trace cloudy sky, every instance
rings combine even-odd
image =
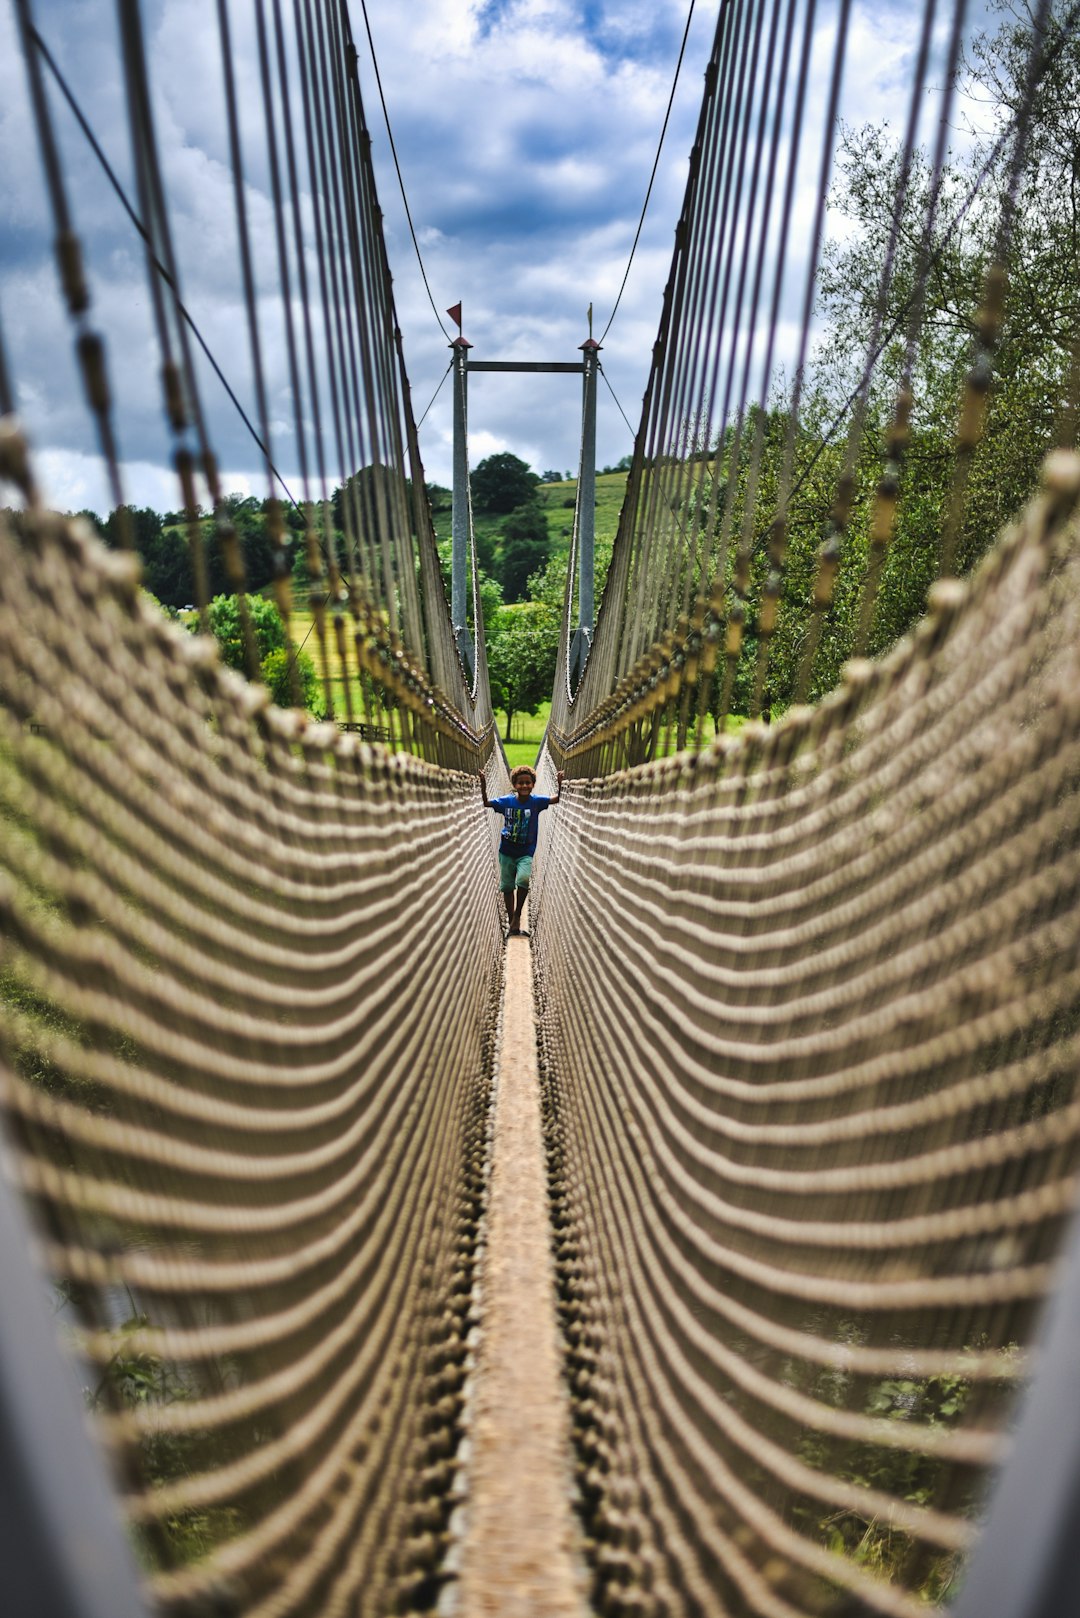
[[[690,0],[368,0],[369,17],[412,214],[438,312],[460,300],[476,359],[576,359],[591,301],[600,335],[618,294],[653,161]],[[18,398],[48,494],[59,506],[108,508],[49,251],[52,234],[11,10],[0,8],[0,317]],[[147,0],[144,9],[159,139],[181,262],[185,299],[222,368],[250,410],[252,404],[235,241],[213,0]],[[56,99],[56,123],[94,291],[93,321],[108,339],[128,499],[165,509],[178,504],[160,403],[140,243],[70,116]],[[655,189],[625,294],[604,346],[605,372],[627,415],[636,426],[717,14],[717,0],[698,0]],[[496,450],[512,450],[538,470],[575,467],[580,431],[580,385],[575,377],[476,377],[470,389],[470,452],[473,463]],[[447,346],[423,287],[390,157],[358,0],[352,0],[353,24],[416,415],[427,405],[448,364]],[[114,8],[101,0],[37,0],[36,20],[124,184],[131,184]],[[888,0],[856,0],[842,115],[851,122],[887,115],[900,126],[919,21],[914,8]],[[253,32],[248,0],[231,0],[252,157],[248,178],[258,264],[269,260],[272,220],[259,150]],[[265,493],[257,452],[218,385],[207,379],[204,395],[217,451],[231,489]],[[449,482],[451,425],[448,384],[423,424],[420,443],[429,478]],[[269,356],[276,459],[290,478],[296,475],[283,353],[271,343]],[[597,462],[607,465],[629,451],[632,437],[609,392],[601,388]],[[820,111],[835,22],[835,0],[819,0],[812,93]],[[810,219],[811,188],[806,186],[798,218]]]

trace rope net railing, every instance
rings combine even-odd
[[[966,37],[964,7],[925,6],[915,20],[907,105],[855,130],[841,121],[846,55],[866,15],[852,5],[722,5],[622,518],[587,663],[575,670],[566,622],[546,759],[572,779],[558,815],[545,817],[532,912],[549,1163],[581,1505],[597,1611],[658,1615],[913,1614],[955,1597],[1012,1421],[1077,1194],[1077,458],[1051,448],[1076,442],[1074,270],[1047,253],[1070,238],[1047,163],[1076,156],[1063,108],[1080,69],[1075,7],[1016,8],[996,36]],[[948,150],[965,87],[997,110],[963,162]],[[830,200],[854,229],[829,234]]]
[[[1004,1456],[1011,1407],[1076,1193],[1080,1130],[1076,1093],[1080,918],[1077,532],[1080,462],[1068,454],[1048,464],[1045,490],[968,584],[942,582],[927,621],[883,662],[852,664],[840,689],[821,704],[712,748],[573,785],[545,826],[532,920],[556,1244],[580,1487],[598,1611],[646,1614],[917,1614],[956,1593],[993,1468]]]
[[[624,516],[589,657],[572,669],[569,612],[544,765],[572,777],[559,808],[545,815],[532,906],[548,1157],[580,1503],[597,1611],[653,1617],[925,1612],[956,1589],[1076,1195],[1078,465],[1068,453],[967,585],[950,578],[997,529],[989,365],[1011,337],[1000,295],[1031,189],[1029,124],[1074,43],[1073,12],[1043,3],[1013,54],[1009,110],[973,186],[952,188],[942,144],[963,46],[962,13],[921,12],[906,134],[878,163],[888,207],[872,210],[877,271],[826,254],[822,231],[851,7],[724,0]],[[154,1606],[183,1615],[427,1612],[449,1578],[502,953],[490,829],[479,812],[475,773],[501,788],[473,576],[476,670],[461,662],[425,502],[346,10],[323,0],[254,0],[255,73],[237,71],[228,5],[216,10],[251,390],[279,557],[287,543],[266,364],[270,274],[290,380],[314,632],[344,678],[323,722],[272,701],[141,598],[137,562],[45,510],[15,417],[14,371],[0,352],[0,473],[21,507],[0,523],[0,1097],[5,1171],[29,1203],[63,1326],[75,1342]],[[138,5],[121,0],[121,62],[154,334],[201,615],[217,575],[235,587],[252,675],[240,538],[221,484],[153,123],[153,83]],[[117,509],[124,507],[123,417],[111,404],[55,122],[77,106],[25,0],[18,12],[76,351]],[[928,289],[964,221],[979,223],[990,262],[963,365],[924,346]],[[843,267],[869,290],[834,397],[810,387],[811,312]],[[776,394],[773,364],[802,169],[815,177],[789,390]],[[954,372],[961,430],[947,448],[915,385]],[[252,253],[250,172],[265,180],[275,259]],[[946,456],[949,474],[920,505],[903,478]],[[945,85],[925,158],[916,113],[928,84]],[[1064,396],[1059,327],[1039,376]],[[734,708],[751,716],[739,740],[723,734]],[[909,630],[936,574],[929,620]],[[273,588],[289,623],[288,568]],[[920,583],[900,612],[897,579]]]
[[[157,1611],[279,1613],[410,1611],[432,1600],[452,1498],[501,961],[490,831],[477,811],[476,777],[370,747],[356,736],[282,710],[141,601],[131,560],[110,556],[61,519],[33,513],[19,538],[3,528],[0,594],[0,907],[0,1100],[7,1172],[31,1205],[62,1320],[82,1360],[98,1430],[110,1448]]]
[[[565,624],[548,740],[558,763],[576,776],[602,773],[722,736],[731,717],[774,717],[833,688],[848,657],[882,654],[922,616],[933,579],[969,571],[1033,492],[1042,455],[1076,438],[1075,265],[1059,256],[1075,234],[1065,202],[1073,142],[1063,110],[1080,85],[1080,9],[1061,0],[1002,10],[997,33],[973,31],[964,5],[925,4],[904,24],[902,53],[869,123],[865,58],[880,18],[858,4],[782,0],[760,6],[722,3],[616,544],[585,669],[570,654],[574,623]],[[899,41],[884,27],[878,46],[896,51]]]
[[[146,374],[160,373],[200,625],[212,628],[211,595],[235,593],[247,675],[225,666],[217,640],[170,623],[144,593],[130,526],[110,552],[83,522],[48,513],[16,409],[16,368],[0,356],[0,481],[17,509],[0,512],[0,1111],[4,1171],[26,1199],[63,1333],[70,1338],[155,1611],[275,1615],[428,1611],[437,1599],[456,1479],[502,959],[491,829],[479,810],[478,771],[494,796],[507,785],[490,709],[481,622],[470,670],[459,656],[427,504],[346,7],[322,0],[258,1],[239,23],[224,1],[215,11],[225,147],[248,354],[231,347],[232,382],[210,352],[180,285],[192,257],[168,195],[153,112],[160,59],[138,4],[120,4],[117,47],[131,131],[129,197],[64,71],[63,43],[38,30],[31,0],[18,0],[18,18],[77,356],[116,513],[125,516],[125,375],[112,402],[105,337],[127,366],[143,362],[136,338],[96,328],[77,230],[84,194],[68,181],[67,140],[89,138],[145,247],[151,327]],[[227,497],[212,443],[225,429],[209,398],[222,382],[255,437],[267,482],[261,509],[276,558],[271,590],[288,635],[292,707],[275,707],[261,675],[237,504]],[[324,718],[301,707],[291,559],[297,544],[308,565],[308,605],[324,678]]]

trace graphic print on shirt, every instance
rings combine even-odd
[[[527,845],[529,828],[532,812],[530,807],[514,803],[513,807],[508,807],[503,810],[505,824],[503,832],[503,841],[523,846]]]

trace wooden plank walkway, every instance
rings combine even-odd
[[[485,1253],[481,1273],[481,1330],[469,1413],[461,1571],[452,1605],[461,1618],[586,1618],[586,1578],[578,1522],[571,1504],[571,1458],[568,1404],[562,1376],[555,1310],[555,1283],[541,1126],[534,1018],[531,950],[526,939],[508,940],[502,1034],[496,1090]]]

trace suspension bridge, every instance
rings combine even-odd
[[[143,244],[162,388],[203,628],[214,556],[237,594],[251,679],[225,667],[210,634],[187,635],[144,597],[137,554],[48,509],[19,413],[19,382],[0,347],[0,476],[15,502],[0,521],[0,1192],[0,1539],[5,1613],[20,1618],[599,1613],[639,1618],[916,1614],[953,1604],[962,1618],[1060,1618],[1080,1600],[1073,1542],[1080,1475],[1077,1016],[1080,1010],[1077,374],[1067,370],[1037,487],[963,578],[994,428],[995,375],[1036,109],[1075,34],[1075,9],[1032,7],[1022,67],[978,196],[948,193],[946,144],[965,39],[963,5],[922,7],[855,384],[832,421],[802,413],[841,82],[858,7],[722,0],[620,526],[593,623],[590,536],[598,343],[583,351],[583,446],[561,644],[538,790],[564,789],[541,823],[527,939],[504,938],[488,793],[509,788],[492,709],[467,496],[467,346],[453,351],[460,427],[450,593],[428,512],[347,6],[333,0],[253,0],[255,72],[238,74],[226,0],[215,11],[255,399],[281,618],[292,625],[287,514],[267,397],[266,277],[275,276],[293,403],[297,500],[321,667],[341,671],[324,719],[272,700],[258,673],[241,547],[215,459],[197,315],[183,299],[139,0],[118,0],[133,193],[123,196]],[[992,197],[995,223],[959,380],[945,494],[932,515],[925,616],[889,638],[919,436],[927,292],[963,220]],[[57,119],[84,117],[27,0],[15,6],[77,362],[115,505],[124,508],[123,357],[103,341]],[[273,203],[273,263],[255,262],[245,167],[257,129]],[[782,402],[771,381],[790,267],[801,276],[801,335]],[[809,223],[794,187],[799,152],[817,175]],[[919,168],[919,116],[933,85],[940,111]],[[794,542],[811,492],[813,545]]]

